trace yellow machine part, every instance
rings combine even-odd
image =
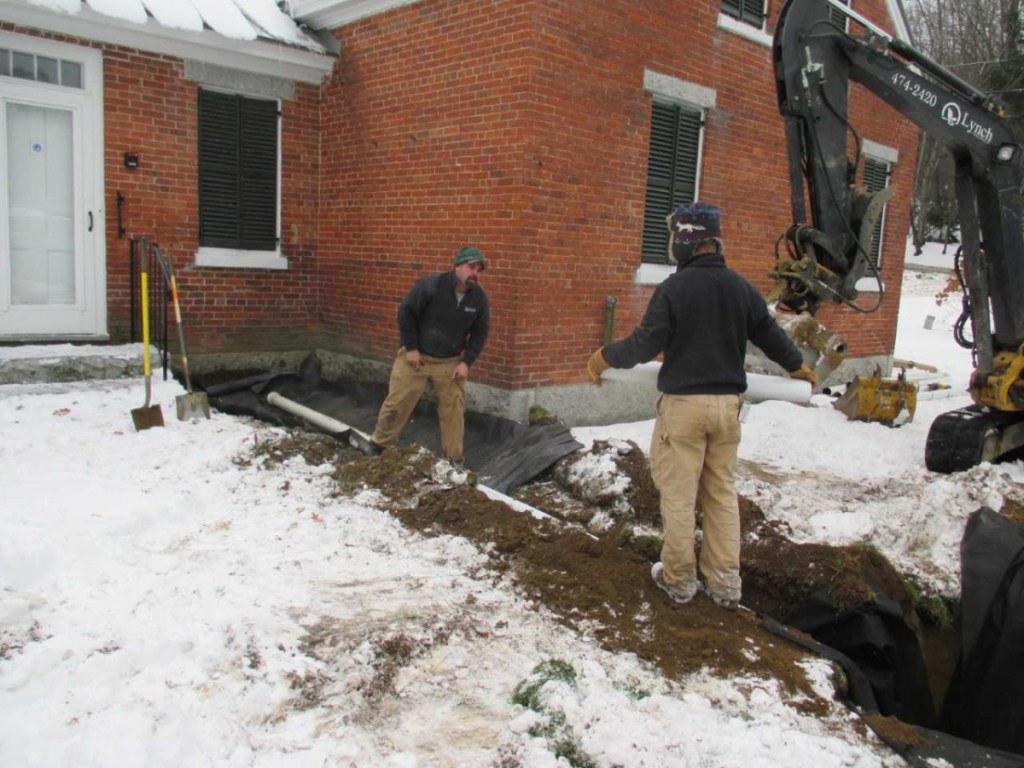
[[[909,381],[902,375],[894,379],[882,378],[880,370],[876,369],[874,375],[867,378],[855,377],[842,396],[833,401],[833,407],[842,412],[849,420],[875,422],[895,427],[912,421],[916,408],[918,385]]]
[[[1024,410],[1021,378],[1024,371],[1024,348],[1015,352],[1003,351],[994,357],[994,372],[984,379],[980,379],[977,375],[973,376],[969,388],[972,399],[977,405],[990,407],[1000,411],[1019,412]]]

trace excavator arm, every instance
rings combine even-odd
[[[970,387],[976,406],[968,416],[956,416],[954,433],[937,436],[926,457],[929,468],[945,471],[962,469],[1024,444],[1024,430],[1014,426],[1024,407],[1024,245],[1021,229],[1022,147],[1012,138],[1001,105],[902,41],[891,36],[848,7],[828,0],[788,0],[781,12],[774,38],[773,60],[779,109],[785,123],[793,224],[782,238],[771,273],[776,282],[772,297],[783,307],[813,315],[823,302],[847,305],[860,312],[873,310],[858,304],[857,282],[876,269],[868,256],[874,226],[892,188],[871,194],[857,187],[856,175],[861,156],[860,140],[848,119],[850,82],[858,83],[949,149],[955,164],[955,191],[961,230],[961,248],[958,260],[972,333],[970,342],[976,367]],[[849,19],[850,32],[832,21],[836,12]],[[932,429],[942,431],[941,416]]]

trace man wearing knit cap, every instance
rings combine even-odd
[[[486,268],[485,256],[478,248],[467,246],[457,252],[452,270],[426,276],[417,281],[401,303],[398,312],[398,323],[401,345],[391,371],[388,394],[381,408],[371,440],[378,450],[394,445],[423,394],[429,380],[437,396],[442,447],[445,458],[460,465],[464,460],[463,452],[465,387],[470,368],[482,351],[489,333],[490,311],[487,295],[479,285],[479,276]]]
[[[652,566],[652,580],[677,604],[690,601],[702,585],[717,605],[734,610],[741,598],[739,509],[734,479],[740,434],[740,394],[747,389],[744,360],[748,339],[793,376],[817,384],[816,374],[804,364],[801,353],[774,320],[757,288],[725,265],[718,208],[699,201],[674,211],[667,219],[671,235],[670,254],[678,270],[656,288],[642,320],[630,336],[595,351],[588,362],[588,377],[599,387],[601,373],[608,368],[630,368],[664,354],[658,378],[659,399],[650,455],[651,474],[661,494],[660,510],[665,531],[660,561]],[[703,533],[699,567],[705,584],[698,581],[695,547],[696,507],[701,507]]]

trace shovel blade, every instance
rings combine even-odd
[[[162,411],[160,405],[153,405],[132,409],[131,414],[136,431],[140,431],[154,427],[164,427],[164,421]]]
[[[194,418],[210,418],[210,409],[208,397],[205,393],[191,393],[183,395],[176,396],[176,407],[177,417],[179,421],[183,421],[190,420]]]
[[[375,456],[380,454],[383,449],[377,444],[372,441],[369,436],[353,428],[347,434],[347,440],[350,446],[368,456]]]

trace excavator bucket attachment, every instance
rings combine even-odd
[[[856,377],[841,396],[833,402],[833,407],[842,412],[849,420],[858,421],[878,422],[891,427],[897,427],[912,421],[916,408],[918,384],[907,381],[903,374],[894,379],[883,379],[880,370],[876,369],[875,374],[867,378]]]
[[[804,357],[804,362],[818,374],[819,380],[823,383],[840,365],[847,355],[847,346],[844,339],[823,325],[807,313],[802,313],[795,315],[776,312],[775,319],[800,350]]]
[[[801,352],[805,364],[814,370],[823,384],[840,365],[845,358],[847,351],[846,341],[841,337],[827,328],[807,313],[794,314],[773,310],[773,317]],[[782,369],[766,357],[763,352],[753,345],[748,345],[745,366],[748,372],[772,375],[779,375]]]

